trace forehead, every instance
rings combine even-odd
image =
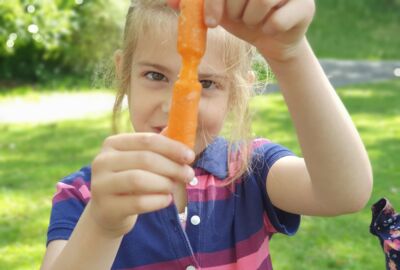
[[[149,61],[154,62],[160,65],[166,66],[177,69],[181,66],[181,57],[177,50],[177,22],[175,21],[166,25],[162,29],[155,27],[147,27],[143,30],[137,43],[135,52],[133,56],[133,64],[140,62],[144,62]],[[204,56],[201,61],[199,68],[199,72],[216,72],[221,73],[225,71],[226,69],[223,50],[223,39],[219,38],[220,30],[210,29],[208,34],[206,51]]]

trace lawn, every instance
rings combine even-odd
[[[277,270],[309,270],[334,269],[371,270],[384,269],[384,257],[377,239],[369,233],[369,225],[371,218],[370,206],[380,198],[386,195],[400,211],[400,154],[400,80],[343,88],[338,91],[357,126],[365,143],[373,165],[375,184],[373,196],[364,210],[356,214],[332,218],[303,217],[299,232],[293,237],[275,236],[271,244],[272,259]],[[99,150],[102,141],[110,133],[109,116],[94,119],[75,121],[67,121],[43,125],[0,125],[0,269],[38,269],[45,250],[45,240],[52,198],[57,180],[89,163]],[[280,94],[256,97],[251,104],[254,111],[254,131],[257,136],[263,136],[287,146],[300,154],[289,115]]]
[[[384,256],[377,239],[369,233],[369,226],[371,219],[370,206],[382,197],[387,196],[400,213],[400,80],[396,81],[342,88],[338,91],[359,131],[368,151],[374,171],[374,189],[373,194],[366,208],[361,213],[332,218],[303,217],[301,226],[297,235],[293,237],[278,236],[271,241],[272,259],[277,270],[290,270],[294,269],[307,270],[335,269],[348,270],[373,270],[384,269]],[[270,96],[260,97],[254,100],[253,107],[257,110],[253,127],[257,135],[266,136],[287,146],[300,155],[300,149],[293,135],[294,130],[286,108],[281,96],[275,94]]]
[[[379,1],[373,0],[316,0],[317,10],[315,18],[309,30],[308,35],[310,41],[316,53],[319,58],[362,59],[400,59],[400,37],[399,33],[400,11],[400,0],[383,0]]]

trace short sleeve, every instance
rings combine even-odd
[[[273,226],[275,232],[279,232],[284,234],[291,235],[295,234],[299,227],[300,221],[300,217],[299,215],[286,212],[274,206],[271,201],[266,190],[266,180],[270,169],[274,163],[282,157],[291,156],[295,156],[295,154],[288,149],[278,144],[269,141],[265,139],[257,139],[253,141],[252,172],[261,190],[264,208],[268,218],[267,222]]]
[[[90,181],[91,175],[89,166],[81,169],[81,170],[66,177],[56,184],[56,192],[52,200],[52,206],[47,236],[46,246],[53,240],[68,240],[70,237],[81,215],[91,196],[90,191]]]

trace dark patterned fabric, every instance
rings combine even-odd
[[[382,247],[386,258],[386,270],[400,270],[400,214],[395,212],[394,208],[393,208],[388,199],[382,198],[376,203],[372,207],[372,221],[370,227],[370,232],[378,237],[380,241]]]

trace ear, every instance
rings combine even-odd
[[[256,80],[256,75],[254,71],[251,70],[249,71],[248,72],[247,80],[249,84],[254,84]]]
[[[116,50],[114,53],[114,62],[116,73],[117,78],[121,78],[122,74],[122,68],[123,60],[122,56],[123,54],[122,50]]]

